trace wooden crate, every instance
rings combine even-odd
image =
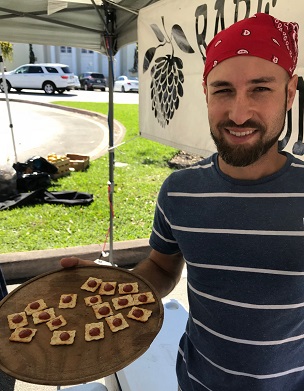
[[[69,166],[70,168],[69,158],[66,156],[62,156],[55,154],[49,154],[47,158],[47,160],[53,164],[57,167],[58,171],[57,173],[52,175],[52,178],[56,179],[70,174],[70,171]]]
[[[66,156],[69,160],[69,166],[71,170],[79,171],[83,171],[87,169],[89,165],[90,157],[86,155],[84,155],[68,153]]]

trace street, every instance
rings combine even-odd
[[[39,102],[44,103],[50,103],[55,101],[88,102],[108,102],[109,98],[109,95],[108,91],[103,92],[98,90],[91,91],[77,90],[66,91],[65,93],[61,94],[56,93],[53,95],[48,95],[43,92],[45,91],[39,91],[23,90],[20,92],[14,91],[16,90],[12,90],[8,95],[8,99],[19,100],[23,100]],[[139,94],[134,92],[128,93],[114,92],[113,97],[114,103],[121,104],[138,104],[139,98]],[[5,100],[5,94],[0,92],[0,98]]]

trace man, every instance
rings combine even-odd
[[[165,181],[159,194],[150,241],[152,249],[149,258],[138,265],[134,271],[151,282],[162,296],[167,295],[179,280],[185,261],[188,274],[189,317],[186,331],[181,340],[177,360],[177,373],[180,389],[184,391],[198,390],[221,391],[304,391],[304,225],[304,163],[287,153],[278,153],[278,139],[284,127],[286,113],[291,107],[296,93],[297,76],[293,74],[297,60],[297,24],[282,22],[266,14],[259,14],[237,23],[217,35],[207,47],[203,86],[206,97],[211,134],[219,152],[188,169],[173,172]],[[73,258],[61,260],[64,267],[86,262]]]

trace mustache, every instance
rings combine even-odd
[[[260,123],[250,119],[241,124],[236,124],[234,121],[230,120],[225,120],[218,123],[217,126],[218,128],[233,127],[239,129],[247,128],[251,128],[255,129],[264,130],[265,128],[265,126]]]

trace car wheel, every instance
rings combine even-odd
[[[0,90],[3,92],[5,92],[4,88],[4,84],[2,78],[0,81]],[[7,86],[7,90],[9,93],[11,89],[11,85],[7,79],[6,82]]]
[[[58,93],[61,94],[63,94],[65,91],[65,89],[58,89]]]
[[[45,82],[43,85],[43,89],[46,94],[54,94],[56,89],[55,85],[53,84],[55,83],[49,82]]]
[[[84,84],[84,90],[87,91],[90,89],[88,85],[86,84]]]

